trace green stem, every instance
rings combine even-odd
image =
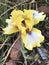
[[[25,54],[24,48],[22,48],[21,51],[24,58],[24,64],[27,65],[27,56]]]

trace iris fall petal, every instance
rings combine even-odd
[[[46,15],[45,16],[44,12],[39,13],[38,11],[35,11],[33,15],[34,19],[35,22],[33,23],[37,24],[41,21],[43,21],[45,19]]]
[[[22,41],[27,49],[30,50],[31,50],[35,47],[40,47],[41,46],[40,43],[43,42],[44,38],[44,37],[41,33],[41,31],[35,28],[34,27],[32,31],[29,35],[29,33],[26,33],[25,37],[22,33]]]
[[[19,31],[16,27],[9,25],[5,28],[3,28],[3,33],[6,34],[11,34],[16,32],[20,32]]]

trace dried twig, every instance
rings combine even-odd
[[[11,44],[9,43],[7,43],[3,45],[7,46],[11,46]],[[2,45],[3,44],[0,44],[0,48]]]
[[[4,57],[8,50],[8,47],[4,53],[3,52],[3,57]]]
[[[7,41],[8,39],[9,41],[9,37],[8,36],[2,45],[1,44],[0,50],[1,50]]]
[[[16,4],[12,7],[11,7],[5,11],[5,12],[0,15],[0,18],[4,15],[9,11],[17,7],[17,6],[27,2],[29,0],[25,1],[21,2],[23,3]]]

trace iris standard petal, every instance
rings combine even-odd
[[[20,16],[18,17],[13,20],[14,19],[12,17],[13,23],[12,21],[12,25],[17,26],[21,25],[21,24],[24,19]]]
[[[27,28],[31,31],[34,24],[34,20],[32,15],[34,11],[35,10],[28,10],[24,9],[24,16],[23,17],[25,21],[26,27]]]
[[[32,15],[34,12],[34,10],[28,10],[24,9],[24,13],[26,17],[26,18],[31,19],[32,19],[33,15]]]
[[[20,22],[24,20],[22,16],[24,14],[23,11],[19,10],[15,10],[17,9],[13,10],[11,13],[11,15],[10,19],[14,22],[12,24],[15,26],[17,26],[18,23],[22,23]]]
[[[23,13],[23,11],[14,9],[11,13],[12,18],[13,16],[17,18],[17,17],[22,15]]]

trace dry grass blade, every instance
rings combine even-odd
[[[8,5],[2,2],[1,1],[0,5],[7,6],[8,7],[12,7]]]
[[[5,44],[9,39],[9,38],[8,36],[0,48],[0,51],[2,49]]]

